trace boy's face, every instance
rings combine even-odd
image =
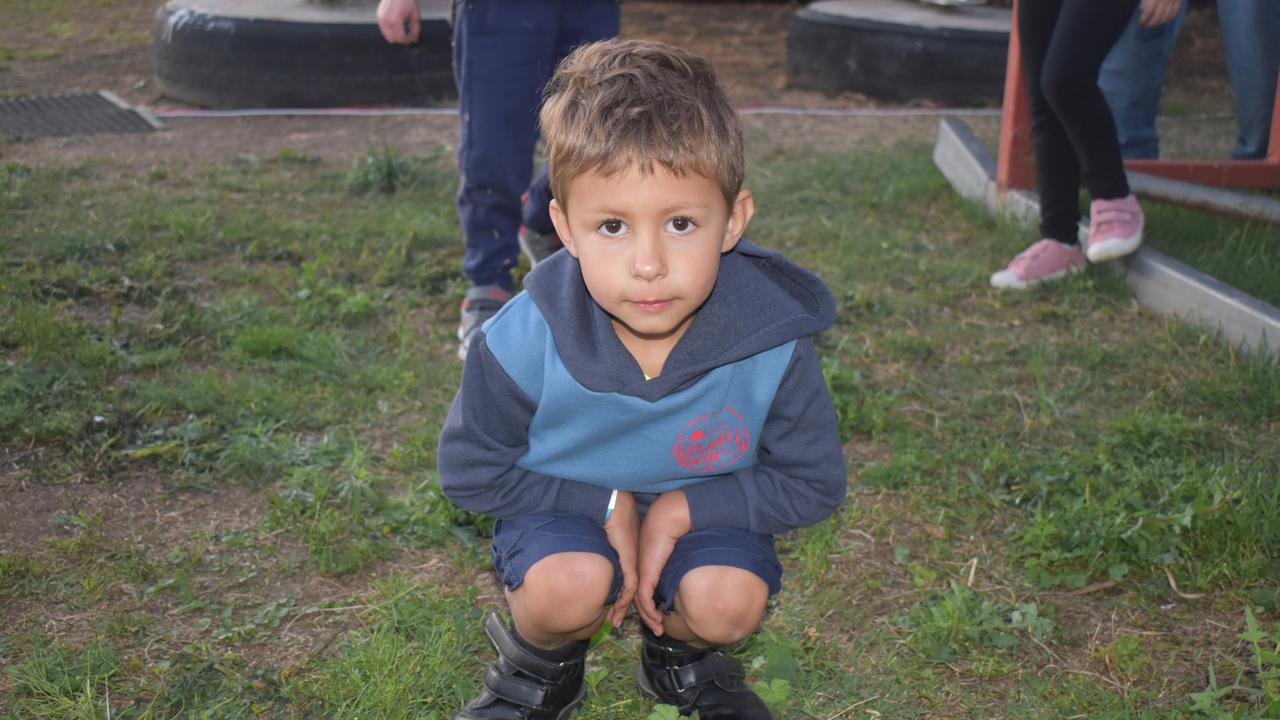
[[[720,256],[737,244],[755,208],[749,191],[741,191],[730,208],[717,182],[692,172],[680,178],[658,165],[652,174],[644,174],[634,167],[609,178],[593,172],[578,176],[567,185],[568,206],[551,201],[551,218],[567,250],[579,260],[587,288],[597,303],[611,316],[617,334],[633,355],[670,352],[715,286]]]

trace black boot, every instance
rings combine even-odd
[[[454,720],[568,720],[585,696],[584,665],[588,644],[585,640],[565,649],[568,658],[558,662],[535,654],[495,613],[490,613],[484,624],[486,633],[498,652],[498,659],[485,668],[482,692],[456,716]]]
[[[646,627],[641,627],[644,638],[640,668],[637,678],[637,687],[644,696],[678,708],[682,715],[689,715],[696,711],[703,720],[772,720],[772,716],[764,703],[746,684],[744,668],[738,660],[713,649],[701,649],[664,637],[657,637]]]

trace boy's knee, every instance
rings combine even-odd
[[[726,566],[708,566],[693,569],[681,580],[675,603],[690,631],[711,645],[727,645],[741,640],[756,630],[762,620],[768,598],[768,588],[764,581],[750,571]]]
[[[601,616],[613,579],[613,567],[608,559],[598,554],[586,552],[571,552],[551,555],[540,560],[529,569],[522,584],[510,597],[513,615],[518,614],[517,625],[532,626],[545,633],[562,634],[575,632],[594,623]]]

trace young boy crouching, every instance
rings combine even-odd
[[[716,649],[754,633],[782,577],[772,535],[818,522],[832,513],[846,494],[846,477],[834,410],[810,336],[832,323],[835,303],[818,277],[741,238],[755,210],[752,194],[742,188],[744,166],[741,123],[706,59],[655,41],[611,41],[584,45],[564,60],[549,83],[541,116],[553,192],[551,215],[564,247],[525,278],[525,289],[476,333],[440,440],[439,465],[442,490],[457,506],[496,517],[492,554],[511,611],[512,627],[491,614],[484,625],[499,657],[486,668],[480,694],[457,715],[457,719],[567,719],[585,696],[583,669],[588,640],[604,621],[619,626],[633,602],[642,624],[643,645],[637,682],[641,694],[703,717],[771,718],[762,701],[747,687],[742,664]]]

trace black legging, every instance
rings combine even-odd
[[[1041,199],[1041,236],[1070,244],[1077,242],[1079,189],[1082,182],[1093,199],[1117,199],[1129,194],[1113,116],[1097,84],[1100,66],[1132,17],[1139,0],[1020,0],[1017,21],[1024,74],[1028,85],[1034,154]]]

